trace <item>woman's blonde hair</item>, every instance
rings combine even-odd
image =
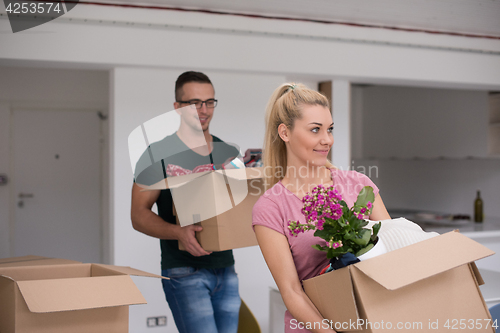
[[[296,119],[301,119],[301,108],[305,105],[318,105],[323,106],[329,109],[329,104],[328,100],[325,96],[318,92],[308,88],[302,84],[286,83],[276,89],[269,100],[266,110],[266,126],[264,142],[263,156],[266,184],[266,188],[270,188],[285,176],[287,168],[287,153],[285,144],[278,134],[278,126],[282,123],[292,130]],[[326,167],[330,168],[334,166],[328,161]]]

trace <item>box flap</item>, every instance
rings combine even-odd
[[[147,186],[147,185],[136,183],[138,186],[142,188],[141,191],[142,192],[146,191],[161,190],[167,189],[168,187],[166,180],[167,179],[163,179],[158,182],[152,185]]]
[[[103,268],[111,271],[120,273],[128,275],[138,276],[149,277],[160,278],[165,279],[169,279],[169,278],[159,275],[143,271],[133,268],[126,266],[117,266],[111,265],[97,264],[93,264],[93,266],[95,266]]]
[[[243,180],[260,179],[264,177],[264,168],[262,167],[253,167],[251,168],[237,169],[233,169],[217,170],[216,172],[225,174],[227,177],[238,180]]]
[[[51,265],[31,265],[7,267],[0,267],[0,274],[8,277],[16,281],[40,280],[61,279],[70,278],[89,277],[91,270],[91,264],[83,264],[80,263],[68,265],[69,264]]]
[[[29,255],[25,256],[17,257],[5,258],[1,258],[0,261],[0,265],[3,264],[16,262],[29,261],[35,260],[48,259],[47,257],[38,256],[32,255]]]
[[[161,190],[171,188],[176,188],[180,187],[197,178],[213,172],[214,171],[206,171],[204,172],[196,173],[179,176],[169,177],[149,186],[139,185],[143,188],[142,191]],[[253,167],[251,168],[239,169],[235,169],[217,170],[216,173],[223,173],[227,177],[238,180],[253,179],[262,179],[264,176],[264,167]]]
[[[138,304],[146,304],[146,301],[128,274],[118,276],[109,276],[85,278],[59,279],[27,281],[21,281],[17,282],[20,291],[30,311],[36,313],[42,313],[107,307]]]
[[[357,322],[359,316],[357,306],[355,300],[354,292],[349,267],[337,270],[327,273],[302,281],[305,292],[320,312],[323,317],[333,321],[342,323],[347,322]]]
[[[231,199],[233,207],[238,205],[243,202],[249,193],[249,183],[251,180],[247,179],[247,174],[246,169],[230,169],[223,172],[225,182],[227,186],[227,190]]]
[[[204,221],[230,210],[244,201],[248,195],[249,191],[249,186],[248,181],[254,180],[260,183],[263,176],[263,168],[242,168],[240,169],[232,169],[209,171],[179,176],[169,177],[162,181],[154,185],[143,190],[159,189],[170,188],[175,208],[175,214],[181,226],[185,226]]]
[[[213,171],[207,171],[203,172],[195,173],[185,175],[168,177],[150,186],[138,185],[143,188],[142,191],[159,190],[167,189],[172,188],[178,188],[194,180],[195,179],[211,173]]]
[[[218,215],[225,211],[229,210],[233,207],[224,177],[221,173],[211,172],[210,174],[194,179],[180,187],[171,190],[172,197],[175,205],[176,212],[180,225],[184,226],[203,221]]]
[[[5,277],[0,276],[0,332],[15,332],[15,320],[16,308],[14,304],[16,299],[16,292],[17,288],[14,282]]]
[[[478,283],[479,286],[484,285],[485,283],[484,279],[483,279],[481,274],[477,266],[473,261],[470,265],[471,270],[473,273],[477,283]]]
[[[81,264],[81,262],[72,260],[65,259],[51,258],[39,256],[31,255],[26,256],[18,257],[0,259],[0,268],[7,267],[35,266],[42,265],[50,265],[71,264]]]
[[[174,188],[178,188],[196,179],[212,173],[212,171],[207,171],[203,172],[195,173],[179,176],[166,177],[166,182],[167,188],[173,189]]]
[[[493,251],[465,236],[457,232],[450,232],[439,236],[431,238],[356,264],[354,266],[360,270],[365,274],[389,290],[394,290],[429,277],[451,269],[494,254]]]

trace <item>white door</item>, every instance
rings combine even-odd
[[[13,115],[13,144],[12,148],[13,160],[13,193],[14,213],[12,227],[12,249],[15,257],[29,254],[70,259],[85,262],[102,262],[101,227],[101,183],[100,120],[96,112],[68,110],[14,110]]]

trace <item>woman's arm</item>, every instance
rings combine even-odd
[[[384,204],[380,195],[381,194],[377,194],[377,196],[376,196],[373,204],[373,208],[369,218],[373,221],[378,221],[387,219],[391,219],[391,218]]]
[[[320,329],[314,329],[310,332],[336,332],[331,329],[325,329],[322,324],[323,318],[319,312],[303,290],[297,274],[296,268],[291,254],[287,238],[283,235],[265,226],[257,225],[254,228],[259,245],[268,266],[278,287],[286,307],[291,314],[298,322],[307,323],[313,323],[317,322]]]

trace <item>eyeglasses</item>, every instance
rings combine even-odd
[[[206,107],[210,109],[215,108],[217,105],[217,100],[215,99],[209,99],[205,101],[198,100],[196,99],[192,99],[194,100],[184,101],[178,101],[178,103],[189,104],[196,107],[196,109],[201,109],[203,105],[204,102],[206,106]]]

